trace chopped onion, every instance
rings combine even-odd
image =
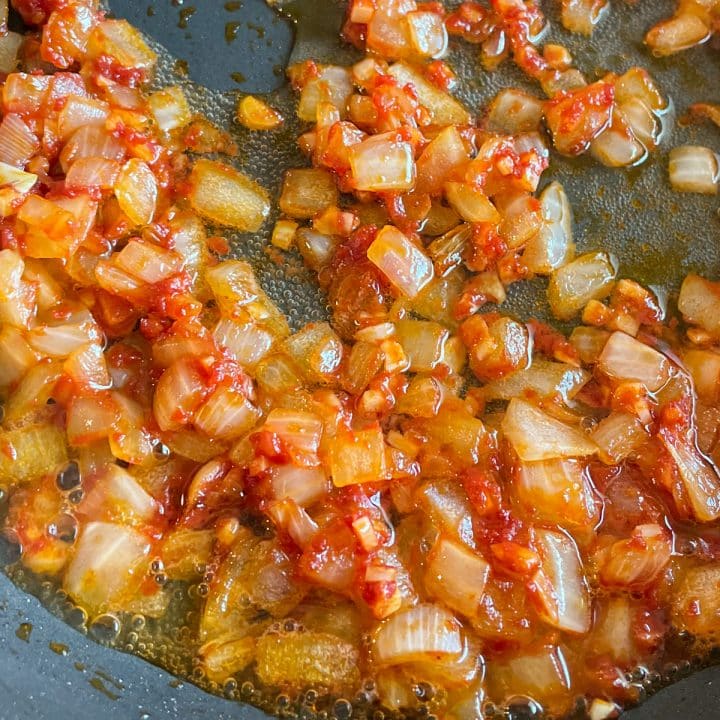
[[[342,342],[329,323],[309,323],[298,332],[285,339],[282,347],[310,383],[327,384],[335,378],[340,369],[344,351]]]
[[[70,95],[67,99],[58,117],[58,129],[61,141],[67,140],[79,129],[85,127],[104,127],[110,113],[106,103],[83,97]]]
[[[473,185],[467,183],[453,182],[446,182],[444,186],[445,195],[449,204],[466,222],[473,223],[485,222],[496,223],[500,220],[500,214],[484,192]]]
[[[166,133],[186,126],[193,118],[182,88],[178,86],[168,86],[149,95],[147,100],[158,127]]]
[[[67,173],[65,180],[66,187],[76,189],[86,189],[97,188],[103,190],[109,190],[113,188],[120,172],[121,167],[118,162],[101,158],[80,158],[72,164]]]
[[[425,575],[425,585],[428,592],[453,610],[471,618],[476,615],[484,590],[490,570],[489,564],[480,556],[463,545],[441,536],[433,547],[429,555]]]
[[[302,219],[310,219],[327,208],[336,206],[338,202],[338,191],[332,174],[327,170],[320,168],[302,168],[288,170],[285,175],[283,186],[279,202],[279,206],[282,212],[291,217]]]
[[[720,595],[717,590],[720,585],[720,565],[715,561],[707,562],[689,569],[674,582],[671,609],[671,617],[673,626],[679,630],[687,631],[698,638],[707,639],[713,639],[716,635],[720,624],[717,620],[720,616]],[[700,612],[688,612],[688,608],[698,608]]]
[[[488,682],[491,690],[505,702],[518,695],[528,697],[543,706],[553,703],[559,697],[564,697],[571,686],[571,680],[563,653],[560,648],[552,646],[516,655],[512,660],[505,663],[494,663],[488,666]]]
[[[670,152],[669,171],[671,184],[673,188],[680,191],[707,194],[717,194],[720,180],[720,172],[717,155],[707,147],[689,146],[674,147]]]
[[[446,53],[448,41],[448,34],[444,24],[442,15],[435,12],[418,10],[410,12],[405,16],[409,32],[410,42],[416,54],[422,58],[440,58]]]
[[[66,426],[67,438],[70,445],[77,447],[90,445],[106,438],[112,433],[118,421],[118,407],[106,397],[78,396],[73,399],[66,412]]]
[[[17,328],[5,324],[0,331],[0,387],[3,391],[20,381],[25,374],[37,361],[37,355],[27,343],[22,332]]]
[[[599,23],[604,13],[608,6],[608,0],[563,0],[561,16],[563,26],[568,30],[586,35],[591,35],[595,26]]]
[[[414,192],[438,195],[442,192],[443,184],[452,170],[466,162],[469,158],[468,150],[457,128],[452,125],[441,130],[424,149],[416,164],[417,176]]]
[[[548,301],[555,316],[563,320],[568,320],[578,313],[591,299],[599,300],[609,295],[615,282],[616,266],[614,259],[605,252],[585,254],[558,269],[552,274],[548,288]]]
[[[204,159],[200,159],[195,162],[190,178],[191,185],[188,197],[190,203],[194,210],[212,222],[233,227],[243,232],[255,232],[260,228],[269,213],[270,203],[267,193],[261,186],[233,168],[223,164]]]
[[[649,436],[647,431],[638,418],[626,412],[613,412],[596,426],[592,433],[591,437],[598,447],[598,455],[603,462],[612,465],[620,463],[648,440]]]
[[[682,283],[678,300],[678,308],[687,322],[698,325],[713,336],[720,336],[720,283],[710,281],[690,272]]]
[[[193,363],[187,360],[178,360],[162,374],[157,384],[153,404],[153,410],[157,423],[161,430],[171,430],[178,429],[190,422],[193,414],[198,409],[204,398],[205,388],[202,378]]]
[[[711,350],[692,349],[683,354],[683,362],[690,372],[699,399],[708,405],[716,405],[720,397],[720,354]]]
[[[111,380],[102,348],[98,343],[88,343],[81,346],[69,354],[63,366],[64,370],[73,381],[94,390],[110,388]]]
[[[268,513],[277,527],[285,530],[295,543],[301,548],[307,547],[318,530],[318,526],[303,508],[299,506],[291,499],[285,499],[271,503],[268,507]]]
[[[23,194],[29,192],[35,185],[38,179],[37,175],[26,172],[4,162],[0,162],[0,186],[10,186],[19,193]]]
[[[635,137],[632,131],[627,125],[622,115],[616,111],[613,115],[611,125],[590,142],[590,150],[593,157],[608,167],[629,167],[640,163],[647,155],[647,150]]]
[[[116,197],[121,209],[134,225],[144,225],[152,222],[155,214],[158,192],[158,186],[154,175],[146,163],[133,157],[124,164],[114,187]]]
[[[660,429],[659,438],[674,460],[692,512],[696,520],[700,522],[711,522],[720,517],[720,479],[717,469],[700,452],[695,445],[694,440],[689,437],[674,437],[663,428]]]
[[[429,372],[444,360],[444,348],[449,336],[448,330],[438,323],[426,321],[410,320],[400,320],[395,324],[397,340],[400,342],[406,357],[410,364],[408,368],[410,372]]]
[[[28,335],[28,342],[36,351],[44,355],[56,358],[64,358],[93,339],[95,332],[91,329],[79,324],[61,324],[56,326],[46,325],[38,325],[31,330]]]
[[[82,530],[72,559],[65,573],[63,585],[67,593],[82,606],[94,611],[116,607],[122,608],[124,597],[130,598],[134,584],[140,581],[139,567],[150,551],[150,544],[144,536],[130,528],[119,524],[100,522],[90,522]]]
[[[5,115],[0,126],[0,161],[18,168],[23,168],[30,158],[37,153],[40,148],[40,144],[37,138],[19,115],[10,113]]]
[[[402,191],[411,189],[415,182],[416,173],[412,146],[407,142],[398,138],[398,133],[389,133],[374,135],[351,147],[349,151],[349,159],[354,187],[358,190],[378,192],[391,191]]]
[[[628,539],[618,541],[601,551],[602,557],[600,561],[599,576],[601,583],[606,586],[627,588],[636,591],[645,589],[654,582],[670,560],[673,550],[672,539],[668,530],[656,524],[646,524],[635,527]]]
[[[51,398],[57,382],[62,377],[62,367],[58,362],[45,359],[35,365],[26,373],[5,404],[4,409],[4,417],[6,421],[13,421],[21,419],[32,411],[40,408]]]
[[[660,56],[665,56],[674,54],[695,46],[704,42],[711,36],[711,28],[702,15],[689,11],[684,12],[681,10],[673,17],[657,24],[646,34],[645,41],[655,55]]]
[[[342,118],[346,113],[348,100],[353,91],[351,74],[348,68],[332,65],[320,66],[319,74],[307,82],[301,92],[297,113],[299,119],[305,121],[316,122],[318,105],[322,102],[332,104],[339,112]]]
[[[142,71],[146,78],[157,62],[157,56],[147,45],[139,31],[126,20],[122,19],[104,19],[93,30],[88,40],[87,55],[90,60],[103,56],[108,56],[115,60],[122,68]]]
[[[507,88],[499,92],[494,98],[490,105],[486,119],[486,127],[488,131],[513,135],[536,130],[540,127],[543,113],[543,104],[541,100],[515,88]]]
[[[668,381],[670,373],[670,364],[666,357],[649,346],[622,332],[615,332],[608,339],[598,360],[597,367],[610,377],[622,381],[632,381],[641,383],[651,392],[655,392],[662,388]]]
[[[382,482],[386,477],[385,446],[383,432],[379,425],[372,425],[364,429],[339,431],[330,449],[330,474],[335,487],[341,487],[368,482]]]
[[[125,158],[125,149],[121,142],[101,127],[91,126],[83,126],[77,130],[63,148],[60,158],[63,169],[66,173],[73,162],[82,158],[103,158],[108,160],[121,161]]]
[[[483,395],[489,400],[510,400],[515,397],[536,398],[551,398],[557,395],[567,402],[576,396],[590,379],[590,375],[586,370],[563,363],[551,361],[535,355],[530,366],[516,371],[497,380],[487,383],[483,388]]]
[[[9,31],[3,34],[0,38],[0,73],[7,74],[13,73],[17,69],[19,53],[26,37],[19,33]]]
[[[374,637],[373,656],[378,665],[393,665],[405,663],[426,661],[434,664],[443,663],[457,658],[463,650],[463,640],[459,623],[451,613],[437,605],[421,604],[411,608],[400,611],[381,624]]]
[[[619,110],[625,122],[632,132],[632,133],[646,148],[651,149],[655,148],[658,144],[662,128],[660,121],[653,111],[647,106],[643,100],[633,97],[619,105]]]
[[[261,412],[240,392],[227,388],[218,388],[205,402],[198,410],[194,420],[196,428],[210,436],[222,440],[229,440],[242,435],[252,429],[259,418]]]
[[[583,634],[589,631],[591,623],[591,603],[587,583],[583,574],[582,564],[574,541],[568,536],[562,533],[543,529],[537,529],[537,543],[542,556],[542,565],[539,572],[544,578],[535,577],[532,582],[534,586],[533,591],[539,597],[541,617],[549,624],[565,632]]]
[[[236,361],[244,367],[253,367],[264,357],[268,354],[275,340],[274,335],[257,323],[239,323],[230,319],[220,319],[213,332],[214,337],[218,345],[227,349]]]
[[[431,83],[425,78],[421,69],[402,61],[390,65],[389,73],[398,83],[402,87],[409,84],[414,90],[421,103],[429,112],[435,125],[441,126],[458,125],[465,125],[471,122],[471,116],[461,103],[449,94]]]
[[[534,461],[568,457],[581,457],[594,454],[597,448],[591,440],[579,431],[551,417],[535,406],[523,400],[515,398],[510,401],[502,423],[502,430],[522,461]]]
[[[320,417],[310,412],[287,410],[276,408],[269,413],[264,425],[264,429],[275,434],[289,447],[302,454],[313,455],[318,451],[323,430],[323,423]]]
[[[114,464],[109,466],[90,491],[84,497],[82,502],[81,511],[88,516],[97,517],[103,516],[110,520],[122,522],[124,524],[143,523],[153,518],[159,510],[156,502],[138,483],[127,471]]]
[[[295,235],[295,243],[299,252],[308,266],[313,270],[317,272],[328,265],[334,255],[338,245],[338,239],[334,236],[324,234],[316,231],[310,228],[300,228]]]
[[[448,480],[438,479],[425,482],[417,492],[415,500],[422,509],[430,515],[433,525],[440,527],[443,531],[471,548],[475,548],[472,510],[468,498],[457,482]]]
[[[524,510],[541,521],[554,523],[560,526],[584,529],[592,528],[598,520],[599,514],[591,483],[584,464],[576,460],[548,460],[539,462],[519,463],[513,486],[514,491]]]
[[[132,238],[123,249],[114,257],[114,261],[121,269],[148,284],[155,284],[167,279],[181,270],[183,265],[182,259],[176,252],[162,248],[152,243]]]
[[[4,449],[0,454],[0,483],[5,487],[9,484],[26,483],[39,480],[48,475],[57,473],[67,463],[68,457],[66,442],[62,432],[54,423],[24,425],[21,429],[0,431],[0,446]]]
[[[290,464],[274,466],[269,470],[274,497],[278,500],[290,499],[302,507],[311,505],[328,493],[330,489],[330,484],[321,467],[303,467]]]
[[[384,226],[368,249],[367,256],[386,276],[391,283],[406,296],[413,298],[432,280],[434,274],[432,262],[409,238],[393,226]]]
[[[540,231],[543,221],[541,207],[537,200],[529,192],[509,195],[495,196],[495,203],[502,216],[500,227],[500,233],[510,248],[518,248],[522,246],[532,238]]]

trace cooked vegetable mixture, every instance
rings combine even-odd
[[[232,138],[192,112],[180,86],[148,91],[157,55],[125,20],[107,18],[93,0],[12,0],[31,31],[0,36],[1,105],[0,146],[0,484],[7,498],[5,529],[29,571],[53,580],[91,619],[108,612],[162,618],[177,587],[195,587],[201,613],[183,641],[196,655],[200,676],[218,687],[245,682],[310,709],[317,698],[363,698],[358,715],[396,711],[467,720],[510,704],[562,717],[580,705],[592,720],[612,718],[641,695],[632,670],[651,672],[700,652],[720,630],[720,348],[720,283],[690,273],[671,307],[657,292],[618,274],[616,259],[606,252],[575,253],[571,201],[548,169],[550,154],[580,155],[617,169],[639,165],[657,150],[671,103],[647,72],[637,66],[588,84],[564,46],[540,43],[545,21],[540,3],[513,0],[455,4],[409,0],[350,0],[342,36],[365,53],[351,68],[304,61],[289,67],[308,165],[287,171],[278,200],[236,167]],[[298,253],[328,296],[328,319],[294,331],[244,259],[227,259],[228,242],[208,227],[262,234],[275,253]],[[511,59],[536,83],[537,93],[506,87],[476,116],[452,95],[454,73],[443,57],[450,41],[479,45],[478,73]],[[676,15],[648,31],[646,46],[656,54],[669,55],[709,39],[720,21],[718,0],[680,0]],[[670,152],[669,182],[680,192],[718,193],[718,158],[710,147],[684,146]],[[558,327],[503,311],[508,286],[546,275],[547,301]],[[562,0],[560,17],[568,29],[587,34],[605,18],[606,0]],[[285,118],[260,98],[241,98],[236,119],[250,130],[272,132]],[[700,103],[692,115],[719,121],[720,107]],[[267,219],[276,200],[282,214],[273,227]]]

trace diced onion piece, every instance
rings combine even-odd
[[[298,223],[291,220],[283,219],[277,221],[274,226],[271,238],[271,242],[274,246],[284,250],[289,250],[293,245],[297,231],[299,227]]]
[[[704,42],[711,36],[711,28],[703,17],[691,10],[686,12],[680,11],[673,17],[657,24],[646,34],[645,41],[655,55],[660,56],[672,55]]]
[[[152,519],[158,511],[158,505],[151,495],[124,469],[116,465],[110,465],[90,491],[83,499],[82,511],[93,517],[105,516],[109,519],[115,520],[130,524],[135,523],[141,524]]]
[[[224,164],[204,159],[196,161],[190,176],[189,202],[195,211],[212,222],[233,227],[243,232],[257,232],[270,212],[270,201],[267,193],[262,187],[242,173]]]
[[[150,544],[144,536],[129,527],[117,524],[101,522],[90,522],[82,531],[78,540],[74,555],[65,573],[63,587],[74,600],[90,610],[108,609],[122,603],[124,596],[130,597],[135,584],[140,582],[139,568],[150,551]]]
[[[456,126],[452,125],[441,130],[424,149],[416,164],[417,176],[415,187],[416,193],[440,194],[449,173],[458,166],[466,162],[469,158],[468,150]]]
[[[66,173],[73,162],[81,158],[101,158],[118,161],[122,161],[125,155],[125,150],[121,142],[101,127],[85,126],[77,130],[63,148],[60,158],[63,169]]]
[[[705,147],[688,145],[673,148],[670,153],[669,167],[670,181],[675,190],[705,194],[718,194],[719,172],[718,157],[713,151]]]
[[[238,121],[250,130],[263,131],[275,129],[282,124],[283,120],[282,115],[264,102],[253,96],[249,95],[242,98],[238,104],[236,115]]]
[[[406,357],[410,364],[408,368],[410,372],[431,372],[444,358],[444,348],[449,336],[448,330],[438,323],[428,321],[408,320],[400,320],[395,324],[397,341],[401,344]]]
[[[31,330],[28,335],[28,342],[36,351],[44,355],[57,358],[65,358],[71,353],[92,340],[92,331],[81,325],[68,323],[54,326],[48,325],[38,325]]]
[[[712,335],[716,337],[720,336],[720,283],[710,281],[691,273],[686,278],[682,284],[678,300],[678,307],[686,322],[698,325]]]
[[[649,436],[647,431],[637,417],[625,412],[613,412],[596,426],[592,433],[591,437],[598,447],[598,455],[603,462],[612,465],[618,464],[648,440]]]
[[[399,611],[381,624],[374,637],[373,656],[378,665],[391,665],[424,661],[436,664],[443,663],[457,658],[463,650],[463,640],[459,623],[451,613],[437,605],[421,604],[411,608]]]
[[[5,487],[10,484],[31,482],[58,471],[67,461],[68,456],[65,438],[59,428],[54,424],[31,424],[15,430],[0,431],[0,445],[5,449],[0,454],[0,486]]]
[[[561,16],[563,26],[568,30],[586,35],[591,35],[595,26],[599,23],[604,12],[608,6],[608,0],[563,0]]]
[[[578,353],[581,361],[586,364],[595,364],[601,352],[610,335],[608,331],[599,328],[579,326],[573,329],[569,339],[571,343]]]
[[[307,380],[312,383],[326,384],[332,381],[339,372],[344,352],[344,348],[342,342],[329,323],[310,323],[284,341],[283,348],[301,371]]]
[[[588,712],[589,720],[611,720],[619,716],[621,709],[616,703],[606,700],[598,698],[594,698],[591,703]]]
[[[651,149],[655,148],[658,144],[662,128],[660,120],[644,101],[637,98],[632,98],[620,104],[619,109],[625,122],[635,136],[646,148]]]
[[[616,268],[613,258],[603,251],[583,255],[558,269],[552,274],[548,288],[548,300],[554,315],[563,320],[568,320],[578,313],[591,299],[599,300],[609,295],[615,282]]]
[[[589,631],[591,623],[591,605],[589,591],[576,545],[570,537],[562,533],[541,529],[537,529],[537,543],[542,556],[542,565],[540,571],[545,578],[533,581],[541,605],[540,612],[543,619],[551,625],[565,632],[583,634]],[[548,581],[547,587],[544,580]]]
[[[716,405],[720,399],[720,354],[711,350],[692,349],[683,354],[683,362],[690,372],[699,399],[707,405]]]
[[[268,513],[274,522],[276,526],[284,530],[300,548],[307,547],[318,530],[318,526],[303,508],[298,506],[291,498],[271,503],[268,507]]]
[[[269,413],[264,425],[264,429],[277,435],[283,443],[301,453],[312,455],[318,451],[323,430],[323,423],[321,418],[313,413],[302,411],[287,410],[276,408]]]
[[[6,402],[4,408],[5,421],[16,421],[37,410],[52,397],[56,384],[62,375],[62,368],[60,363],[47,360],[43,360],[32,367],[24,376],[18,386],[14,390]]]
[[[58,129],[61,140],[67,140],[78,128],[91,126],[104,127],[110,111],[106,103],[101,102],[88,98],[70,95],[58,116]]]
[[[197,412],[194,422],[197,429],[212,437],[222,440],[227,440],[235,438],[249,431],[255,424],[260,416],[260,412],[241,392],[228,388],[218,388],[205,402]]]
[[[261,359],[267,355],[276,338],[266,329],[260,325],[252,323],[239,323],[230,319],[220,319],[213,332],[216,342],[221,346],[227,349],[237,362],[246,367],[254,367]]]
[[[692,437],[674,437],[662,427],[658,437],[674,460],[694,518],[700,522],[711,522],[720,517],[720,480],[717,469],[698,450]]]
[[[117,161],[100,158],[80,158],[73,162],[67,173],[65,180],[66,187],[74,189],[88,189],[97,188],[101,190],[108,190],[113,189],[121,169],[120,165]]]
[[[556,395],[561,397],[566,403],[573,398],[590,379],[590,374],[586,370],[563,363],[555,362],[536,356],[529,367],[518,370],[497,380],[492,381],[483,387],[483,395],[490,400],[510,400],[515,397],[538,398],[551,398]]]
[[[79,384],[94,389],[106,389],[112,384],[102,348],[98,343],[88,343],[78,348],[69,354],[63,366],[69,377]]]
[[[592,156],[604,165],[610,167],[629,167],[639,163],[647,156],[647,150],[635,137],[632,131],[625,122],[623,117],[616,111],[613,115],[612,124],[591,141],[590,148]]]
[[[167,279],[181,270],[183,265],[182,259],[176,252],[162,248],[152,243],[132,238],[127,244],[114,258],[114,262],[122,269],[146,283],[155,284]]]
[[[550,522],[565,527],[584,529],[592,528],[597,521],[599,515],[592,487],[584,463],[574,460],[550,460],[519,464],[513,485],[514,491],[522,507],[530,515],[544,522]]]
[[[23,194],[29,192],[35,185],[38,179],[37,175],[26,172],[4,162],[0,162],[0,186],[10,186],[18,192]]]
[[[91,396],[78,396],[73,399],[66,412],[66,431],[69,444],[77,447],[90,445],[106,438],[115,430],[119,415],[117,406],[106,397],[99,398]]]
[[[347,485],[360,484],[367,482],[382,482],[386,476],[386,466],[384,437],[380,425],[374,425],[363,429],[357,430],[339,431],[331,446],[330,451],[330,472],[333,483],[336,487],[343,487]]]
[[[368,249],[367,256],[386,276],[391,283],[406,296],[413,298],[433,279],[434,271],[432,263],[422,250],[413,243],[401,232],[393,226],[384,226]]]
[[[655,523],[636,526],[628,539],[620,540],[603,550],[600,562],[599,577],[603,586],[620,587],[637,591],[643,590],[653,583],[670,560],[673,550],[672,539],[668,530]]]
[[[509,404],[502,422],[502,430],[522,461],[536,461],[567,457],[581,457],[594,454],[597,448],[592,441],[578,430],[559,421],[545,413],[537,407],[523,400],[515,398]]]
[[[290,499],[302,507],[311,505],[329,492],[330,484],[322,469],[318,467],[303,467],[290,464],[273,467],[269,470],[274,497],[279,500]]]
[[[473,523],[473,513],[467,496],[457,482],[444,479],[439,479],[426,482],[419,489],[415,496],[416,503],[429,515],[434,525],[471,548],[475,547]]]
[[[37,138],[19,115],[10,113],[5,116],[0,124],[0,161],[19,168],[23,168],[30,158],[37,153],[40,148],[40,144]]]
[[[398,83],[402,87],[408,84],[412,86],[420,102],[430,113],[433,124],[438,126],[465,125],[471,122],[471,115],[458,100],[428,81],[424,76],[422,70],[403,61],[399,61],[390,66],[389,73]]]
[[[20,289],[25,268],[25,263],[19,253],[11,249],[7,248],[0,251],[0,300],[4,301],[14,299]]]
[[[502,90],[495,96],[490,105],[485,123],[488,131],[514,135],[539,129],[543,113],[543,104],[540,99],[515,88],[508,88]]]
[[[522,246],[537,234],[540,230],[543,222],[540,204],[529,192],[495,197],[495,203],[502,216],[502,221],[500,225],[500,233],[510,248],[518,248]]]
[[[178,429],[190,422],[193,415],[204,399],[205,387],[201,376],[193,363],[187,360],[179,360],[163,373],[157,384],[153,401],[153,411],[160,430],[171,430]]]
[[[720,565],[716,560],[689,569],[674,582],[671,610],[672,623],[675,628],[686,631],[699,638],[714,638],[720,627],[720,591]],[[697,608],[699,612],[688,612],[692,608]]]
[[[645,68],[637,67],[632,67],[617,79],[615,86],[617,102],[621,105],[634,99],[642,102],[646,107],[655,112],[665,110],[669,103]]]
[[[37,355],[28,344],[20,330],[9,325],[5,325],[0,331],[0,388],[5,390],[19,381],[25,374],[37,361]]]
[[[372,136],[352,146],[349,151],[349,159],[354,187],[358,190],[378,192],[411,190],[415,182],[416,172],[412,147],[409,142],[399,139],[397,133],[391,132]]]
[[[302,168],[288,170],[285,175],[283,186],[279,202],[280,209],[288,216],[301,219],[310,219],[327,208],[337,205],[339,196],[335,181],[331,173],[323,168]]]
[[[122,19],[105,19],[99,23],[92,32],[88,41],[87,53],[90,60],[103,56],[108,56],[116,61],[121,67],[139,72],[142,79],[146,79],[156,63],[157,55],[148,47],[139,31],[126,20]]]
[[[163,132],[169,132],[186,126],[192,120],[192,114],[182,89],[178,86],[169,86],[153,93],[148,96],[148,103],[158,126]]]
[[[449,204],[466,222],[474,223],[479,222],[497,223],[500,219],[500,214],[484,192],[471,184],[456,182],[446,182],[444,186],[445,195]]]
[[[447,50],[448,34],[441,14],[434,12],[418,10],[410,12],[406,15],[406,20],[409,30],[409,36],[410,42],[416,54],[423,58],[438,58],[443,56]]]
[[[453,610],[471,618],[475,616],[482,597],[490,570],[489,564],[480,556],[463,545],[441,535],[430,552],[425,573],[425,587],[430,594],[441,601]]]
[[[632,381],[642,383],[651,393],[660,389],[667,383],[670,373],[670,364],[665,356],[647,345],[622,332],[615,332],[610,336],[598,360],[597,367],[611,378],[623,381]]]
[[[319,103],[330,103],[339,111],[341,118],[345,116],[349,98],[353,91],[350,69],[344,67],[329,65],[320,67],[318,75],[307,82],[301,92],[297,113],[300,120],[311,122],[315,122],[317,118],[317,111]]]
[[[158,189],[156,178],[147,164],[136,158],[132,158],[123,166],[114,188],[116,197],[121,209],[135,225],[142,225],[149,224],[154,218],[157,203]]]
[[[0,73],[7,74],[13,73],[17,69],[19,52],[25,40],[25,36],[16,32],[9,31],[0,37]]]

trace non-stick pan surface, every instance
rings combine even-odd
[[[210,695],[137,658],[94,643],[45,610],[36,598],[22,591],[0,573],[0,720],[261,720],[267,716],[253,708]],[[160,80],[182,82],[198,110],[229,127],[237,92],[274,92],[273,103],[290,109],[293,97],[283,85],[283,69],[289,58],[314,57],[343,63],[353,55],[336,44],[341,9],[334,0],[290,0],[284,7],[300,21],[294,44],[291,23],[277,17],[262,0],[196,0],[109,0],[112,11],[142,28],[163,47]],[[581,248],[610,247],[620,259],[624,274],[669,290],[690,270],[714,276],[720,274],[720,226],[715,198],[679,196],[670,192],[665,174],[667,148],[689,142],[720,148],[720,135],[715,128],[683,128],[672,124],[662,152],[645,167],[630,173],[555,159],[549,175],[564,182],[576,213],[577,237]],[[619,0],[591,41],[575,39],[557,30],[559,38],[573,50],[579,66],[592,78],[609,70],[621,71],[636,63],[647,67],[674,101],[680,115],[690,100],[720,102],[720,51],[705,46],[668,61],[653,61],[640,45],[645,28],[673,10],[674,0],[645,0],[635,11]],[[720,666],[691,674],[692,665],[679,671],[683,678],[625,716],[629,720],[720,720]],[[297,271],[287,274],[266,256],[263,235],[234,238],[235,252],[253,259],[264,284],[296,326],[324,315],[324,302],[309,276]],[[290,124],[280,140],[239,133],[240,164],[273,191],[278,187],[283,168],[303,162],[294,147],[295,128]],[[461,76],[464,99],[475,111],[502,85],[522,85],[527,83],[510,65],[491,77],[482,72],[467,49],[452,59]],[[520,313],[542,315],[542,285],[527,285],[510,295],[510,307]]]

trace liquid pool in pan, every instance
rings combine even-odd
[[[689,269],[710,276],[719,266],[720,245],[701,241],[708,236],[707,219],[715,216],[715,199],[698,196],[682,196],[682,210],[678,196],[669,189],[662,152],[639,170],[624,172],[554,156],[550,176],[563,182],[572,198],[581,249],[610,248],[620,258],[623,274],[672,293]],[[204,586],[176,587],[169,612],[162,620],[106,615],[91,619],[48,582],[41,582],[17,564],[9,563],[5,570],[14,583],[39,597],[50,610],[99,642],[139,655],[179,676],[188,678],[214,693],[258,705],[269,712],[282,714],[290,710],[291,699],[283,695],[268,697],[250,683],[231,681],[224,687],[205,681],[193,662],[193,654],[185,642],[198,618],[197,605],[204,592]],[[172,27],[183,33],[171,43],[176,57],[161,52],[160,84],[183,83],[196,110],[232,129],[235,100],[230,87],[255,92],[278,84],[277,59],[288,55],[290,39],[282,33],[256,66],[271,73],[244,71],[229,63],[222,66],[227,75],[218,82],[216,63],[193,67],[194,52],[181,50],[185,41],[190,46],[197,32],[204,47],[214,42],[227,44],[230,50],[266,39],[257,21],[222,18],[222,30],[208,36],[202,10],[172,5],[177,20]],[[644,29],[670,12],[672,2],[646,3],[632,10],[619,3],[589,42],[565,34],[554,21],[553,32],[574,52],[576,64],[592,79],[609,71],[620,71],[636,63],[647,68],[669,97],[714,100],[705,80],[717,74],[717,58],[707,46],[667,60],[652,59],[639,44]],[[294,97],[285,85],[274,89],[269,98],[288,120],[279,138],[233,128],[241,147],[243,167],[276,194],[282,174],[279,169],[305,164],[295,148],[299,127],[293,119]],[[288,315],[294,327],[325,316],[324,301],[309,275],[300,268],[290,275],[268,258],[263,237],[243,238],[241,256],[252,258],[264,286]],[[284,12],[299,23],[292,60],[308,57],[337,62],[354,57],[351,50],[336,47],[335,38],[340,12],[318,14],[316,0],[285,3]],[[457,93],[473,109],[482,106],[502,86],[524,87],[528,81],[507,62],[499,72],[490,75],[478,71],[474,48],[457,44],[450,59],[461,80]],[[132,17],[141,11],[117,0],[111,8],[161,38],[174,33],[167,23],[168,10],[159,0],[142,10],[147,22]],[[328,703],[309,696],[297,710],[308,716],[318,712],[344,720],[356,709],[361,715],[368,698],[335,699]],[[540,287],[525,283],[511,291],[510,308],[521,315],[545,313]],[[686,128],[670,123],[665,147],[686,143],[714,145],[713,130],[699,126]],[[672,680],[688,668],[668,666],[664,677],[640,672],[632,678],[646,693]],[[227,3],[224,11],[229,16],[244,9],[239,4]],[[31,627],[24,624],[18,628],[18,637],[30,639]],[[159,18],[161,30],[153,33],[152,21]],[[187,66],[191,78],[176,70]],[[678,654],[682,654],[682,638],[677,638]]]

